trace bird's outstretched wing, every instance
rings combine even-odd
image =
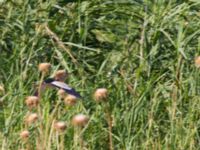
[[[65,90],[67,93],[77,97],[77,98],[81,98],[80,94],[79,93],[75,91],[76,90],[72,88],[65,83],[63,82],[57,81],[54,81],[50,82],[51,85],[57,87],[57,88]]]

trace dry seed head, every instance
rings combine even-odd
[[[43,73],[48,73],[50,69],[51,65],[50,63],[40,63],[38,66],[38,70]]]
[[[26,105],[30,108],[36,107],[39,103],[39,98],[36,96],[28,96],[25,101]]]
[[[200,68],[200,56],[199,56],[195,58],[195,66],[198,68]]]
[[[54,76],[55,80],[61,81],[65,82],[63,81],[65,80],[67,76],[67,72],[64,70],[58,70],[55,74]]]
[[[84,126],[88,123],[89,119],[86,115],[81,114],[77,114],[79,115],[74,116],[72,120],[72,124],[75,126]]]
[[[71,106],[75,105],[77,102],[77,97],[76,97],[72,95],[67,95],[64,100],[65,104]]]
[[[38,116],[37,113],[31,113],[33,114],[29,114],[26,119],[26,122],[29,124],[36,122],[38,120]]]
[[[66,123],[62,121],[57,121],[59,122],[55,122],[54,125],[54,129],[57,131],[61,132],[65,130],[67,126],[66,127]]]
[[[59,89],[57,93],[58,96],[63,99],[66,97],[67,93],[66,94],[65,90],[61,89]]]
[[[97,102],[106,101],[108,96],[108,90],[105,88],[100,88],[96,90],[94,94],[94,97]]]
[[[29,132],[28,130],[25,130],[21,132],[20,135],[21,139],[25,139],[29,138],[30,133]]]

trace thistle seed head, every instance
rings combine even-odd
[[[58,70],[55,74],[54,76],[55,80],[61,81],[64,82],[68,74],[67,73],[65,70]]]
[[[56,131],[63,132],[66,128],[67,127],[65,122],[63,121],[59,121],[54,123],[54,128]]]
[[[79,115],[74,116],[72,120],[72,124],[75,126],[84,126],[88,123],[89,119],[86,115],[81,114],[77,114]]]
[[[25,101],[26,105],[30,108],[33,108],[38,106],[39,102],[39,98],[36,96],[28,96]]]
[[[74,106],[77,102],[77,97],[76,97],[72,95],[67,95],[64,100],[65,104],[70,106]]]
[[[65,90],[61,89],[59,89],[57,93],[58,96],[62,99],[64,99],[66,97],[67,93],[66,94]]]
[[[38,116],[37,113],[31,113],[33,114],[29,114],[26,118],[26,122],[29,124],[31,124],[37,121],[38,120]]]
[[[38,66],[38,70],[43,73],[47,74],[49,72],[51,65],[50,63],[40,63]]]
[[[105,88],[100,88],[96,90],[94,94],[94,97],[97,102],[106,101],[108,96],[108,90]]]
[[[25,130],[21,132],[20,135],[21,139],[25,139],[24,140],[29,138],[30,134],[28,130]]]
[[[198,68],[200,68],[200,56],[199,56],[195,58],[195,66]]]

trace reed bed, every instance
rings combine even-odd
[[[47,150],[131,150],[135,149],[142,150],[200,150],[200,116],[200,77],[200,2],[196,0],[114,0],[92,0],[76,1],[52,0],[46,1],[0,0],[0,145],[2,150],[28,149]],[[81,100],[69,95],[64,91],[57,89],[49,88],[42,90],[42,82],[49,77],[56,77],[65,72],[66,74],[61,80],[77,90],[82,96]],[[34,96],[35,90],[39,91],[38,95]]]

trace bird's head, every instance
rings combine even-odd
[[[43,81],[46,83],[47,83],[47,84],[52,82],[55,81],[53,78],[49,78]]]

